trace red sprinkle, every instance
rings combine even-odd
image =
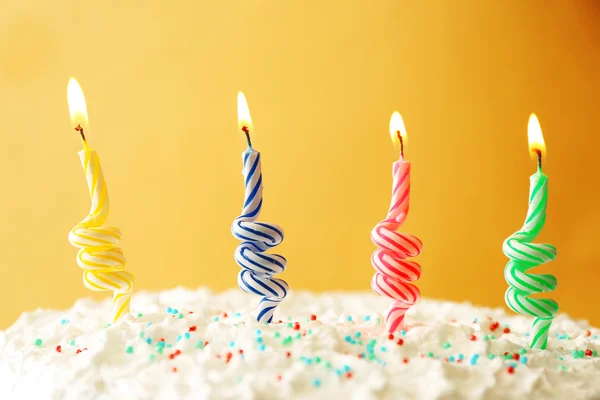
[[[471,341],[476,341],[477,339],[475,335],[473,333],[470,338]]]
[[[245,352],[241,349],[238,350],[239,354],[243,354]]]
[[[390,340],[394,340],[394,336],[391,332],[388,336],[389,341]]]
[[[363,358],[363,355],[361,354],[356,355],[359,357],[357,358]]]
[[[507,368],[507,372],[510,374],[513,374],[514,372],[514,367],[510,366]]]
[[[232,357],[232,353],[230,352],[229,351],[226,355],[226,360],[227,364],[231,359]]]
[[[278,375],[277,378],[278,381],[281,381],[282,380],[282,376],[280,375]]]
[[[317,316],[313,314],[311,315],[310,316],[310,320],[315,321],[317,318]]]
[[[497,322],[495,322],[490,325],[490,329],[492,332],[499,328],[499,325],[501,325]]]
[[[176,350],[174,354],[176,355],[176,356],[181,354],[181,351],[180,350]]]
[[[400,338],[397,342],[397,344],[401,346],[402,345],[404,344],[404,340]]]
[[[510,352],[504,352],[504,356],[507,356],[509,353]]]
[[[76,354],[79,354],[83,351],[81,349],[77,349],[76,352]]]
[[[223,318],[228,318],[228,315],[225,311],[223,314]]]
[[[347,372],[346,376],[349,380],[350,379],[353,377],[353,373],[351,372]]]
[[[587,337],[591,336],[591,331],[590,330],[586,330],[585,335],[585,336],[589,336]]]
[[[518,360],[520,359],[520,355],[517,353],[513,353],[512,357],[514,360]]]
[[[403,359],[403,363],[407,364],[408,362],[409,364],[409,359],[405,358]]]
[[[296,330],[300,330],[300,324],[296,322],[294,325],[293,329]]]
[[[506,334],[510,333],[511,332],[509,328],[504,328],[503,332]]]
[[[192,332],[197,330],[197,327],[194,325],[189,327],[189,331]]]
[[[57,345],[55,351],[60,353],[62,350],[61,345]]]
[[[206,340],[203,345],[205,347],[209,344],[208,340],[207,342]]]
[[[169,354],[169,359],[171,359],[171,360],[175,358],[175,354]]]
[[[592,356],[593,354],[592,350],[588,349],[585,352],[585,356]]]
[[[222,357],[220,356],[222,355],[218,354],[215,356],[219,359]]]
[[[163,342],[166,340],[163,338],[161,338],[160,341]]]
[[[189,311],[188,314],[193,314],[193,311]]]
[[[171,370],[174,374],[175,373],[177,372],[177,368],[176,367],[172,367]]]
[[[457,359],[456,362],[458,364],[462,364],[462,359]]]
[[[291,357],[291,352],[287,351],[289,352],[286,352],[286,357],[289,358]]]

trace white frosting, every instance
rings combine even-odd
[[[527,365],[519,360],[513,374],[507,371],[510,362],[499,356],[505,352],[513,353],[528,345],[529,338],[523,335],[531,328],[531,318],[505,314],[503,310],[474,307],[468,304],[423,300],[407,313],[408,331],[389,340],[384,332],[384,316],[390,300],[368,293],[360,294],[291,292],[276,310],[274,321],[284,320],[283,324],[260,325],[255,319],[256,297],[234,290],[217,295],[205,289],[194,291],[180,288],[159,293],[139,292],[132,297],[131,313],[107,328],[112,303],[81,299],[68,311],[39,310],[21,315],[12,327],[0,333],[0,399],[146,399],[150,398],[179,399],[266,399],[279,398],[344,399],[529,398],[533,399],[598,398],[600,394],[600,358],[592,356],[574,357],[573,350],[600,350],[598,331],[583,321],[575,321],[562,314],[558,315],[552,326],[547,350],[527,350]],[[374,360],[357,357],[361,352],[368,356],[367,343],[374,339],[378,341],[373,348]],[[161,338],[173,346],[158,354],[156,343]],[[484,335],[491,335],[490,325],[497,321],[501,325],[493,332],[495,339],[483,340]],[[301,325],[299,331],[287,326],[288,316]],[[459,353],[465,356],[461,364],[445,360],[451,357],[458,359]],[[176,308],[184,317],[167,313],[166,307]],[[475,352],[480,355],[475,366],[469,364]],[[206,341],[210,342],[201,349],[195,346]],[[310,314],[317,315],[317,321],[310,321]],[[511,333],[502,333],[506,323]],[[182,353],[169,359],[177,349]],[[226,362],[228,352],[232,353],[230,361]],[[262,337],[263,351],[257,337]],[[488,353],[497,355],[492,361]],[[396,344],[400,337],[404,345]],[[571,338],[561,340],[563,334]]]

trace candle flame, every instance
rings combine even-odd
[[[72,76],[68,83],[67,91],[68,105],[72,124],[75,129],[79,125],[87,133],[88,123],[88,118],[85,98],[82,90],[78,82]]]
[[[538,119],[534,112],[532,113],[529,119],[528,126],[528,135],[529,149],[533,156],[537,158],[540,156],[545,158],[546,154],[546,148],[540,124]]]
[[[243,92],[239,91],[237,99],[238,119],[238,123],[239,129],[244,131],[244,132],[248,131],[252,131],[253,127],[251,118],[247,102]]]
[[[389,128],[391,139],[395,147],[401,146],[401,138],[403,143],[406,144],[406,140],[407,136],[405,126],[402,118],[400,114],[396,111],[394,111],[391,117],[390,121]]]

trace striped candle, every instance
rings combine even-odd
[[[530,177],[529,206],[525,222],[522,228],[507,238],[503,244],[503,252],[510,260],[506,266],[504,273],[506,281],[510,286],[506,292],[505,297],[506,304],[514,311],[520,314],[535,317],[532,330],[530,348],[535,349],[546,349],[549,329],[554,317],[558,311],[558,305],[556,301],[550,299],[530,298],[529,295],[544,292],[550,292],[556,289],[557,281],[555,276],[547,274],[532,274],[527,272],[532,268],[555,259],[557,252],[554,246],[547,244],[540,244],[532,243],[545,225],[548,193],[548,178],[542,171],[542,154],[544,150],[543,138],[537,117],[532,113],[529,124],[530,145],[538,158],[538,171]]]
[[[83,271],[83,283],[89,289],[95,291],[113,291],[113,303],[112,322],[116,322],[120,317],[129,312],[130,300],[133,289],[134,279],[133,275],[125,271],[126,261],[119,244],[122,236],[121,232],[117,227],[103,226],[109,214],[109,200],[107,188],[97,153],[88,147],[82,127],[79,123],[75,129],[80,133],[84,149],[79,154],[87,182],[91,200],[91,207],[88,215],[70,231],[68,238],[71,244],[79,249],[77,256],[77,264]],[[84,115],[83,121],[88,122],[83,94],[77,82],[72,78],[68,87],[69,106],[74,124],[80,116]]]
[[[261,159],[260,153],[253,149],[250,139],[251,122],[245,99],[241,91],[238,95],[238,111],[240,115],[240,127],[247,137],[248,149],[242,153],[245,191],[244,203],[241,215],[237,217],[232,225],[232,235],[243,242],[235,250],[235,261],[243,269],[238,275],[238,285],[243,291],[261,296],[257,317],[258,322],[271,322],[276,308],[286,296],[289,288],[286,282],[273,276],[286,270],[287,261],[283,256],[275,254],[266,254],[265,251],[280,244],[283,239],[283,230],[279,225],[260,222],[256,222],[259,216],[263,202],[262,194],[263,190],[262,182]]]
[[[376,271],[371,282],[371,286],[374,292],[380,295],[388,297],[394,300],[391,306],[386,319],[386,328],[388,332],[394,332],[404,327],[405,313],[420,299],[420,290],[411,283],[419,279],[421,274],[420,264],[406,259],[419,255],[422,249],[422,242],[414,236],[397,231],[407,217],[409,209],[410,185],[410,162],[403,159],[403,148],[405,132],[404,125],[399,113],[395,112],[390,122],[390,131],[393,140],[398,140],[400,144],[400,159],[393,164],[393,187],[391,204],[386,218],[375,226],[371,233],[371,239],[378,248],[372,253],[371,262]]]

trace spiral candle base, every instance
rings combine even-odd
[[[551,292],[555,290],[557,285],[557,279],[551,274],[531,274],[527,271],[537,266],[554,260],[557,253],[553,245],[531,243],[537,236],[545,223],[547,198],[547,177],[540,171],[531,177],[529,208],[524,226],[517,232],[510,236],[503,244],[503,253],[511,259],[506,266],[504,272],[505,279],[510,286],[505,293],[506,304],[514,311],[523,315],[529,315],[535,317],[531,333],[532,339],[530,347],[534,349],[546,349],[547,341],[550,326],[558,310],[558,303],[550,299],[530,298],[529,295],[545,292]]]
[[[269,249],[281,243],[284,237],[282,228],[278,225],[259,222],[256,222],[262,207],[262,178],[260,158],[260,153],[251,150],[243,154],[245,185],[245,201],[242,213],[232,224],[232,235],[242,241],[235,251],[235,261],[243,269],[238,275],[238,285],[243,291],[262,296],[258,309],[257,321],[262,322],[271,322],[277,305],[286,297],[289,288],[286,282],[272,276],[285,271],[287,260],[281,255],[264,253]]]

